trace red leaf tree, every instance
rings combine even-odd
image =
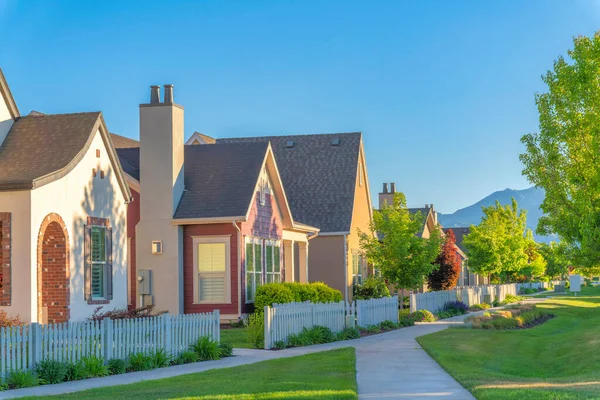
[[[434,262],[437,266],[435,270],[428,276],[427,280],[429,289],[435,291],[452,289],[456,285],[460,275],[461,267],[461,262],[460,257],[456,250],[455,241],[455,235],[451,229],[447,231],[445,240],[440,253]]]

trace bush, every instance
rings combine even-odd
[[[391,321],[387,320],[382,322],[379,325],[380,328],[385,331],[393,330],[393,329],[397,328],[397,324]]]
[[[77,362],[72,362],[67,364],[67,370],[65,378],[66,381],[75,381],[88,378],[87,372],[85,367],[81,361]]]
[[[190,345],[190,349],[196,352],[200,361],[215,360],[220,359],[220,353],[219,342],[212,340],[209,336],[204,336],[199,338],[196,342]]]
[[[286,344],[285,341],[281,340],[279,340],[274,342],[274,348],[281,350],[286,348]]]
[[[531,288],[527,288],[522,287],[519,291],[520,294],[531,294],[536,293],[539,291],[536,289]]]
[[[259,349],[264,348],[264,317],[262,312],[257,312],[249,316],[248,333],[248,339],[250,343],[254,348]]]
[[[503,301],[498,304],[500,305],[504,305],[518,302],[526,299],[525,297],[521,296],[517,296],[509,294],[508,294]]]
[[[449,311],[455,313],[455,315],[460,315],[465,314],[468,310],[468,306],[464,303],[461,301],[458,300],[454,301],[449,301],[445,303],[442,310],[445,311]]]
[[[110,375],[116,375],[125,373],[127,368],[127,364],[124,360],[116,358],[113,358],[108,361],[108,371]]]
[[[254,304],[256,313],[262,313],[265,306],[271,306],[274,304],[280,304],[294,302],[294,296],[290,288],[283,283],[270,283],[261,286],[256,289],[255,301]]]
[[[38,363],[35,368],[38,378],[47,384],[53,384],[60,383],[66,380],[67,373],[68,369],[68,364],[64,362],[48,359],[46,359]]]
[[[8,316],[8,315],[5,310],[0,309],[0,328],[7,327],[21,326],[25,325],[25,322],[21,320],[19,316],[12,317]]]
[[[154,312],[154,305],[149,305],[147,306],[141,307],[133,309],[117,309],[101,312],[102,306],[97,307],[93,312],[92,316],[87,320],[94,321],[100,321],[106,318],[109,318],[113,320],[118,319],[143,318],[148,318],[158,316],[166,313],[169,311],[164,311]]]
[[[469,310],[474,311],[479,311],[489,309],[491,306],[489,304],[485,303],[480,303],[482,304],[475,304],[470,307],[469,306]]]
[[[287,340],[288,344],[288,347],[299,347],[306,346],[312,344],[307,341],[307,337],[299,334],[298,335],[294,334],[288,336]]]
[[[231,344],[227,343],[219,343],[220,357],[222,358],[229,357],[233,356],[233,347]]]
[[[180,353],[172,362],[172,364],[177,365],[192,363],[198,362],[199,358],[195,351],[189,350],[185,350]]]
[[[473,316],[466,319],[466,322],[470,323],[473,328],[484,329],[491,329],[500,330],[515,329],[532,324],[540,320],[548,318],[548,314],[542,311],[536,309],[534,305],[518,305],[505,310],[491,312],[486,312],[479,316]]]
[[[410,314],[410,318],[415,322],[435,322],[435,316],[430,311],[426,310],[418,310],[413,313]]]
[[[81,363],[83,364],[85,370],[86,376],[90,378],[108,376],[108,367],[104,365],[104,359],[100,357],[93,356],[89,356],[81,359]]]
[[[328,327],[320,326],[314,326],[310,328],[303,328],[301,332],[296,335],[289,335],[287,341],[288,347],[297,347],[313,345],[318,344],[329,343],[335,341],[337,337]]]
[[[152,351],[148,354],[152,368],[152,369],[161,368],[168,366],[171,360],[171,357],[166,350],[160,348]]]
[[[347,327],[336,335],[337,336],[337,340],[347,340],[356,339],[361,337],[360,332],[357,328],[353,327]]]
[[[283,286],[289,289],[292,294],[293,302],[304,302],[308,301],[314,303],[318,303],[320,298],[320,293],[314,285],[309,284],[305,284],[297,282],[290,282],[286,283],[283,283]]]
[[[342,293],[338,290],[332,288],[321,282],[315,282],[308,284],[315,288],[318,294],[317,300],[315,302],[323,303],[338,302],[342,301],[343,299]]]
[[[357,300],[364,300],[374,298],[390,297],[390,293],[388,288],[384,279],[380,277],[375,277],[371,276],[364,281],[361,285],[354,286],[353,297]]]
[[[142,353],[131,353],[128,359],[128,365],[127,370],[130,372],[144,371],[151,370],[153,367],[152,359],[149,355]]]
[[[293,283],[270,283],[257,288],[255,300],[255,310],[261,313],[265,306],[271,306],[274,304],[281,304],[293,302],[302,302],[309,301],[315,303],[325,303],[342,301],[342,295],[340,291],[331,288],[320,282],[316,282],[307,284],[295,282]]]
[[[381,333],[381,328],[377,325],[370,325],[366,327],[359,327],[359,329],[362,333],[371,334],[376,334]]]
[[[40,382],[33,372],[26,370],[19,370],[15,369],[9,371],[6,375],[5,382],[9,389],[13,389],[26,388],[37,386]]]

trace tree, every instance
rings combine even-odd
[[[539,133],[525,134],[521,140],[526,145],[526,152],[519,156],[524,166],[523,173],[531,183],[545,190],[545,198],[540,207],[546,214],[540,218],[537,232],[541,234],[555,233],[573,250],[572,257],[575,264],[584,268],[591,268],[599,264],[600,256],[600,173],[600,83],[600,31],[591,38],[582,36],[574,39],[574,48],[568,51],[569,61],[560,56],[554,63],[553,70],[546,73],[542,78],[548,87],[548,93],[536,94],[535,99],[539,115]]]
[[[441,243],[440,234],[437,229],[433,231],[430,238],[424,239],[419,236],[424,223],[424,216],[419,213],[412,215],[408,211],[404,194],[396,192],[392,205],[384,205],[383,209],[374,212],[373,218],[370,224],[370,230],[378,234],[375,236],[359,231],[360,245],[363,250],[368,261],[377,266],[386,280],[398,288],[414,289],[422,285],[426,276],[435,268],[432,264],[439,252]]]
[[[551,242],[548,244],[544,243],[540,245],[540,252],[546,260],[546,264],[545,275],[551,278],[558,277],[562,277],[568,274],[570,265],[572,265],[570,258],[570,248],[563,242]]]
[[[455,235],[451,229],[447,231],[445,240],[440,253],[434,263],[436,267],[428,276],[427,279],[429,289],[436,291],[441,290],[448,290],[455,287],[460,275],[461,267],[461,260],[456,250],[455,239]]]
[[[526,281],[531,281],[535,278],[543,276],[545,273],[547,263],[540,250],[541,245],[535,242],[532,231],[527,228],[525,238],[525,246],[524,250],[527,258],[527,262],[520,271],[520,274],[525,276]]]
[[[479,225],[470,227],[470,232],[465,238],[463,242],[468,252],[470,269],[480,275],[486,275],[493,274],[503,278],[507,281],[527,264],[525,232],[526,226],[526,210],[518,210],[518,204],[513,197],[511,205],[501,205],[497,200],[495,205],[487,207],[482,207],[484,215]]]

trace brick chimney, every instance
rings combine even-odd
[[[182,247],[182,227],[172,225],[172,219],[181,198],[184,188],[184,108],[174,102],[173,85],[164,85],[164,101],[160,103],[160,87],[151,85],[149,104],[140,104],[140,221],[136,228],[137,267],[151,272],[151,286],[160,281],[160,290],[150,287],[153,303],[160,309],[175,314],[183,312],[183,292],[181,286],[183,280]],[[155,247],[160,246],[162,252],[153,251],[153,242]]]

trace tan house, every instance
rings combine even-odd
[[[468,258],[466,249],[464,248],[463,241],[464,237],[469,234],[470,228],[466,227],[457,227],[453,228],[444,228],[444,233],[451,229],[455,235],[457,249],[462,262],[462,267],[460,276],[458,286],[472,286],[489,284],[489,279],[487,277],[476,274],[470,271],[468,267]]]
[[[292,242],[286,251],[297,257],[308,252],[308,278],[310,282],[320,281],[342,292],[346,300],[351,300],[353,283],[361,281],[368,273],[366,261],[360,251],[358,231],[369,232],[369,223],[372,217],[372,208],[363,139],[360,132],[352,133],[322,134],[216,139],[216,144],[229,143],[253,143],[258,142],[271,143],[292,213],[300,221],[320,229],[318,236],[310,241],[310,252],[304,242]],[[195,133],[187,143],[202,142],[210,142],[212,138]],[[296,270],[294,276],[299,276],[300,272]]]

